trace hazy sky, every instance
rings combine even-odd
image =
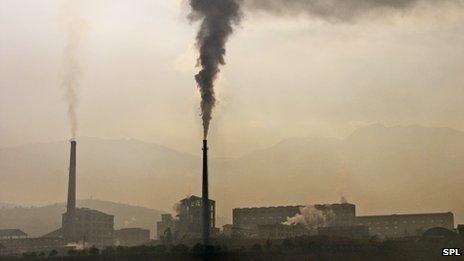
[[[219,103],[214,113],[210,137],[218,156],[236,156],[253,149],[269,145],[287,137],[314,136],[346,137],[355,128],[369,123],[380,122],[387,125],[408,124],[448,127],[464,130],[464,73],[464,14],[461,0],[445,4],[420,4],[412,10],[383,16],[371,13],[354,23],[328,22],[302,16],[289,18],[249,12],[228,43],[226,59],[218,84]],[[111,138],[135,138],[164,145],[187,152],[198,153],[202,137],[199,113],[199,97],[193,76],[197,70],[194,44],[197,24],[189,24],[186,18],[187,9],[181,1],[167,0],[94,0],[80,2],[79,15],[88,24],[87,32],[81,43],[78,56],[84,74],[78,92],[78,135]],[[0,146],[14,146],[19,144],[69,139],[70,134],[64,90],[59,84],[63,49],[66,45],[65,8],[62,0],[0,0]]]

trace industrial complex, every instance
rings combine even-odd
[[[463,234],[463,225],[455,227],[453,213],[396,214],[392,215],[360,216],[356,214],[356,204],[347,203],[261,207],[233,208],[232,213],[232,224],[226,224],[219,230],[216,221],[216,201],[209,198],[208,189],[207,141],[203,142],[203,157],[202,196],[189,196],[176,203],[176,214],[163,214],[160,221],[154,221],[156,234],[151,238],[148,228],[114,228],[115,215],[92,209],[76,207],[76,141],[72,140],[70,153],[68,191],[66,212],[62,214],[62,226],[40,237],[32,238],[19,228],[0,229],[0,255],[12,255],[36,251],[53,251],[64,252],[73,249],[83,249],[91,247],[154,245],[159,244],[173,244],[195,242],[211,243],[218,239],[225,240],[245,240],[252,239],[277,240],[302,236],[318,236],[361,239],[374,238],[381,240],[387,239],[420,237],[429,235],[440,236]]]

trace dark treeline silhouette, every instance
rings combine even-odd
[[[230,248],[225,245],[206,245],[198,244],[191,246],[181,244],[175,245],[162,245],[127,247],[109,247],[102,249],[94,247],[84,250],[70,250],[64,255],[59,255],[55,250],[48,253],[26,253],[19,257],[2,258],[1,260],[107,260],[115,261],[144,260],[440,260],[443,248],[459,248],[464,251],[464,241],[463,237],[447,238],[412,238],[397,240],[380,241],[374,238],[362,240],[358,240],[343,238],[313,237],[305,236],[276,241],[268,240],[263,244],[254,244],[240,247]]]

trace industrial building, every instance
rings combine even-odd
[[[384,238],[406,237],[411,236],[419,236],[429,229],[436,227],[445,228],[449,230],[454,230],[454,215],[450,211],[445,213],[408,214],[394,215],[361,216],[356,217],[355,222],[356,225],[368,226],[370,235],[377,236]]]
[[[460,224],[457,226],[457,230],[458,234],[459,234],[463,236],[464,236],[464,224]]]
[[[338,237],[353,238],[360,239],[369,237],[369,228],[365,226],[361,225],[362,226],[338,226],[320,227],[316,230],[318,235],[334,237]]]
[[[10,254],[6,251],[8,251],[7,248],[0,243],[0,256]]]
[[[28,234],[19,229],[0,229],[0,255],[15,255],[27,252],[34,252],[56,250],[65,249],[65,243],[63,239],[59,237],[48,237],[30,238]]]
[[[339,204],[319,204],[305,207],[301,206],[260,207],[248,208],[237,208],[233,209],[233,224],[224,226],[225,235],[233,237],[258,237],[281,238],[289,236],[298,236],[303,233],[310,234],[314,233],[310,227],[306,227],[306,232],[301,229],[301,224],[284,225],[288,218],[294,217],[298,215],[306,215],[307,208],[311,208],[311,211],[318,211],[320,215],[324,216],[324,220],[323,224],[317,224],[317,233],[322,235],[360,238],[370,236],[376,236],[382,238],[391,238],[413,236],[420,236],[426,231],[432,228],[438,227],[450,230],[454,230],[454,218],[452,212],[440,213],[414,214],[394,215],[364,216],[356,216],[356,205],[347,203]],[[289,228],[293,226],[297,228]]]
[[[341,204],[335,203],[337,204],[320,204],[314,205],[314,208],[322,212],[323,215],[327,218],[325,226],[351,226],[355,220],[356,214],[356,207],[354,204],[346,203],[339,203]]]
[[[114,216],[99,211],[86,208],[77,208],[71,213],[68,212],[63,214],[62,219],[63,228],[67,227],[63,232],[64,239],[68,242],[82,242],[90,245],[105,246],[113,245]]]
[[[298,225],[292,226],[281,224],[269,224],[265,225],[259,225],[257,229],[257,238],[276,239],[280,239],[301,236],[310,234],[309,233],[309,232],[304,226]]]
[[[115,245],[126,246],[136,246],[145,244],[149,242],[150,240],[150,232],[148,229],[136,228],[122,228],[124,229],[115,230],[114,235]]]
[[[16,239],[27,238],[28,236],[28,234],[23,231],[19,229],[0,229],[0,240],[9,239]]]
[[[58,238],[26,238],[4,239],[0,240],[0,245],[4,246],[3,254],[13,255],[18,254],[29,252],[48,252],[52,250],[60,250],[65,248],[65,243],[62,238]]]
[[[202,234],[202,198],[193,195],[181,200],[176,206],[177,210],[176,218],[174,218],[169,214],[162,215],[162,220],[157,223],[157,233],[158,239],[168,238],[169,237],[176,241],[186,238],[200,238]],[[211,232],[213,235],[218,233],[220,231],[216,227],[215,200],[209,200],[210,216],[210,224]]]
[[[267,207],[239,208],[233,209],[233,226],[243,229],[257,229],[258,226],[263,225],[275,225],[284,223],[288,218],[296,216],[297,214],[301,214],[301,211],[306,207],[299,205],[301,206],[289,206]],[[340,204],[320,204],[312,206],[317,210],[320,211],[322,215],[326,216],[328,224],[326,225],[346,226],[352,223],[356,214],[355,205],[347,203]]]
[[[157,234],[156,238],[159,239],[163,238],[167,232],[168,231],[174,231],[175,221],[172,215],[170,214],[162,214],[161,217],[161,221],[158,221],[156,224],[156,230]]]
[[[238,228],[245,229],[256,229],[260,225],[269,225],[280,224],[286,221],[288,217],[292,217],[300,213],[300,209],[304,206],[280,206],[276,207],[264,207],[242,208],[233,208],[233,226]]]
[[[54,234],[61,232],[61,235],[67,243],[79,243],[77,242],[88,243],[89,245],[104,246],[113,245],[114,216],[99,211],[86,208],[76,208],[76,141],[72,140],[70,143],[71,145],[69,174],[68,189],[67,212],[62,215],[62,228]]]

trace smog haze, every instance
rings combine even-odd
[[[215,81],[216,104],[209,129],[211,196],[218,204],[218,216],[230,221],[231,208],[258,205],[287,205],[337,201],[342,197],[358,205],[362,214],[454,211],[456,222],[464,222],[462,191],[464,164],[464,73],[464,1],[407,1],[405,5],[367,6],[357,3],[354,14],[338,11],[324,13],[324,9],[300,11],[275,11],[281,1],[274,1],[276,6],[262,6],[260,0],[243,2],[243,16],[226,43],[225,61]],[[79,104],[73,109],[78,121],[78,174],[77,198],[82,199],[92,197],[148,207],[170,212],[177,199],[201,192],[201,142],[203,135],[199,94],[195,77],[200,69],[197,65],[198,49],[196,37],[201,22],[188,19],[190,11],[188,1],[143,0],[137,1],[120,0],[114,1],[79,1],[78,16],[85,24],[85,37],[80,37],[78,48],[72,48],[72,55],[79,66],[79,86],[72,91]],[[71,130],[68,115],[69,102],[62,84],[63,56],[69,43],[64,0],[0,0],[0,188],[0,202],[27,206],[52,204],[66,200],[68,146]]]

